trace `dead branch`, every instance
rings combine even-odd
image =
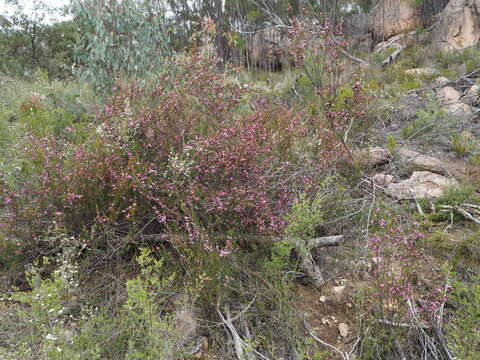
[[[313,249],[325,247],[339,246],[342,239],[343,239],[343,235],[338,235],[336,236],[329,236],[318,238],[311,239],[306,241],[302,240],[296,240],[296,251],[300,260],[300,264],[302,269],[307,275],[311,280],[313,284],[316,288],[320,288],[324,285],[325,281],[324,277],[320,268],[316,263],[312,256],[311,251]]]
[[[378,322],[384,325],[395,327],[406,328],[411,329],[415,329],[419,328],[424,329],[428,329],[428,326],[420,325],[421,324],[414,325],[407,323],[399,323],[390,321],[386,319],[379,319]]]
[[[459,206],[442,205],[440,208],[441,208],[440,212],[448,212],[454,210],[455,210],[461,214],[466,218],[478,224],[480,224],[480,217],[476,218],[478,217],[473,216],[471,212],[476,213],[474,214],[479,214],[479,212],[476,208],[480,208],[479,206],[471,204],[463,204]]]
[[[401,360],[407,360],[407,359],[404,352],[399,343],[397,339],[395,339],[394,344],[395,348],[397,352],[400,357]]]
[[[335,236],[328,236],[307,240],[307,248],[310,249],[314,249],[324,247],[332,247],[339,246],[344,236],[342,235],[337,235]]]
[[[241,360],[246,360],[255,359],[255,357],[250,357],[250,355],[244,355],[244,348],[248,349],[247,353],[252,352],[256,354],[265,360],[271,360],[256,350],[250,345],[245,342],[240,336],[238,332],[234,326],[228,304],[224,306],[225,317],[222,313],[219,308],[219,299],[217,305],[217,311],[222,321],[228,328],[233,338],[234,342],[235,351],[238,359]]]
[[[302,269],[307,275],[311,279],[312,283],[316,288],[320,288],[324,285],[325,281],[321,270],[314,260],[310,252],[311,251],[299,251],[298,254],[301,262],[300,264]]]
[[[382,66],[383,67],[385,67],[390,64],[393,63],[398,56],[404,49],[404,47],[397,43],[395,43],[391,45],[391,47],[395,47],[396,49],[387,59],[383,61]]]
[[[437,86],[433,87],[432,89],[436,90],[444,87],[449,86],[462,81],[467,81],[471,78],[475,78],[479,76],[480,70],[480,69],[477,69],[465,75],[449,81]]]
[[[312,330],[311,327],[305,319],[304,320],[304,325],[311,337],[321,344],[326,347],[337,352],[341,356],[343,360],[349,360],[349,354],[345,353],[336,347],[328,343],[327,343],[316,336],[315,335]]]

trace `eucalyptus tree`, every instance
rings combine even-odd
[[[76,73],[82,78],[92,83],[97,91],[101,93],[108,93],[117,79],[136,80],[143,80],[157,73],[160,69],[170,51],[169,40],[169,31],[167,24],[166,10],[158,0],[72,0],[72,10],[79,33],[74,52],[77,65]]]

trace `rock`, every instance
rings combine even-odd
[[[401,182],[388,185],[387,192],[390,196],[400,200],[418,199],[425,198],[436,198],[441,196],[445,188],[456,184],[455,180],[447,178],[441,175],[426,171],[414,171],[410,178]]]
[[[434,30],[433,36],[433,40],[441,50],[447,51],[451,50],[460,49],[473,46],[479,43],[480,37],[480,0],[451,0],[439,15],[439,21]]]
[[[371,13],[369,21],[369,29],[375,39],[379,40],[383,40],[406,31],[413,30],[422,26],[423,25],[421,13],[421,9],[415,5],[413,1],[385,0],[381,0]]]
[[[401,161],[408,163],[411,166],[412,170],[419,171],[428,171],[440,174],[445,174],[443,163],[438,159],[434,157],[422,154],[413,150],[405,148],[400,148],[397,153]]]
[[[480,86],[475,84],[468,89],[463,96],[462,100],[466,103],[472,106],[474,106],[478,105],[480,98]]]
[[[373,183],[376,185],[381,186],[386,186],[393,182],[394,181],[394,177],[385,173],[377,173],[379,174],[375,174],[372,178]]]
[[[417,76],[436,76],[440,74],[438,70],[431,68],[414,68],[412,69],[406,70],[405,73],[406,75]]]
[[[447,113],[454,117],[465,118],[469,118],[473,115],[473,111],[469,105],[462,102],[459,102],[451,104],[445,106],[444,109]]]
[[[348,325],[344,323],[340,323],[338,326],[339,331],[341,336],[344,337],[344,338],[348,336],[349,331],[349,327]]]
[[[332,289],[333,294],[338,298],[342,296],[344,292],[346,287],[345,285],[340,285],[342,286],[334,286]]]
[[[444,86],[450,81],[449,79],[443,76],[439,76],[441,77],[437,77],[434,81],[434,84],[439,87]]]
[[[372,147],[359,150],[356,155],[360,162],[362,164],[369,167],[375,167],[383,165],[389,163],[392,158],[391,153],[387,150],[383,148],[379,147]]]
[[[437,91],[437,99],[439,103],[448,114],[455,117],[471,117],[473,114],[471,107],[460,100],[461,97],[460,92],[451,86],[445,86]]]
[[[437,99],[441,105],[445,105],[455,103],[460,101],[460,96],[461,98],[460,92],[451,86],[445,86],[437,91]]]

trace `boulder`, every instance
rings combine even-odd
[[[381,186],[386,186],[393,182],[394,181],[394,177],[385,173],[377,173],[379,174],[375,174],[372,178],[373,183],[376,185]]]
[[[423,25],[421,9],[412,1],[400,0],[381,0],[371,13],[369,21],[369,29],[375,40],[382,40],[387,39],[395,35],[421,27]]]
[[[446,85],[450,80],[447,78],[443,76],[438,76],[434,81],[435,86],[442,87]]]
[[[379,147],[372,147],[366,148],[361,150],[356,153],[356,156],[362,165],[372,168],[383,165],[389,163],[392,158],[392,154],[387,150],[383,148]]]
[[[417,171],[412,173],[411,177],[406,180],[388,185],[387,189],[387,193],[394,198],[401,200],[405,200],[427,198],[436,198],[442,196],[445,188],[456,184],[456,181],[441,175],[426,171]]]
[[[414,68],[412,69],[406,70],[405,73],[406,75],[417,76],[428,76],[430,77],[437,76],[440,74],[438,70],[431,68]]]
[[[434,157],[422,154],[413,150],[406,148],[400,148],[397,153],[401,161],[409,164],[412,170],[419,171],[428,171],[440,174],[445,174],[443,163],[438,159]]]
[[[461,101],[461,96],[460,92],[451,86],[445,86],[437,91],[437,99],[439,103],[448,114],[455,117],[460,117],[467,118],[473,116],[473,111],[469,105]]]
[[[471,108],[468,104],[461,102],[457,102],[445,106],[444,109],[451,116],[461,118],[468,118],[472,117],[473,113],[473,112]]]
[[[437,100],[439,101],[440,105],[445,105],[453,103],[459,102],[461,97],[460,92],[451,86],[447,86],[443,87],[437,91]]]
[[[463,96],[462,100],[466,103],[470,105],[474,106],[478,105],[480,98],[480,86],[475,84],[468,89]]]
[[[439,15],[439,21],[434,31],[433,40],[441,50],[446,51],[465,48],[478,44],[480,39],[480,0],[451,0]]]

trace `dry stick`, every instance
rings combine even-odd
[[[398,323],[390,321],[386,319],[379,319],[378,322],[385,325],[396,327],[414,329],[420,328],[425,329],[429,329],[427,328],[429,327],[418,324],[416,325],[412,325],[407,323]]]
[[[464,210],[460,208],[457,208],[458,211],[467,218],[473,221],[478,224],[480,224],[480,219],[478,219],[472,216],[471,214]]]
[[[450,360],[454,359],[449,349],[442,330],[443,326],[444,307],[447,300],[443,300],[441,305],[440,310],[437,326],[433,328],[435,329],[438,340],[441,342],[445,352],[446,353],[449,360]],[[446,294],[450,285],[449,279],[447,278],[444,288],[444,290],[445,294]]]
[[[315,238],[307,241],[299,240],[296,241],[296,248],[298,256],[301,261],[301,265],[302,269],[306,272],[307,276],[312,279],[313,284],[316,288],[320,288],[325,284],[325,279],[322,272],[320,267],[318,265],[314,260],[310,251],[314,248],[326,247],[339,246],[340,242],[343,238],[343,235],[339,235],[337,236],[330,236],[319,238]]]
[[[383,61],[382,66],[383,67],[385,67],[394,61],[397,57],[404,49],[404,47],[397,43],[395,43],[390,46],[397,48],[396,49],[388,58]]]
[[[447,205],[444,205],[440,207],[445,210],[442,211],[448,212],[446,211],[456,210],[462,214],[462,215],[468,219],[473,221],[478,224],[480,224],[480,219],[475,218],[475,217],[464,209],[463,209],[459,207],[455,207]]]
[[[304,325],[307,330],[312,337],[318,342],[326,347],[327,347],[335,351],[340,354],[343,360],[349,360],[349,355],[345,353],[336,347],[328,343],[327,343],[316,336],[315,335],[311,329],[311,328],[307,321],[304,318]]]
[[[373,193],[372,196],[373,194],[372,202],[369,211],[367,219],[366,238],[368,242],[369,234],[369,229],[371,216],[376,199],[376,187],[372,180]]]
[[[480,209],[480,205],[469,204],[463,203],[465,204],[461,204],[461,206],[468,207],[477,208],[475,209]]]
[[[239,353],[237,351],[237,357],[241,360],[245,360],[243,356],[243,347],[245,346],[263,359],[266,360],[270,360],[269,358],[260,353],[251,346],[244,342],[233,325],[231,320],[232,319],[228,320],[228,312],[226,311],[227,320],[223,315],[219,308],[219,299],[217,305],[217,311],[222,321],[227,327],[230,331],[234,339],[235,346],[236,350],[240,349],[242,357],[238,357]],[[228,310],[228,305],[226,305],[225,310]]]
[[[436,344],[432,344],[434,340],[426,333],[424,328],[422,327],[420,323],[417,315],[417,311],[415,308],[415,306],[410,299],[407,302],[409,309],[423,336],[425,340],[425,347],[430,349],[433,356],[438,359],[435,353],[438,351],[435,345]],[[445,351],[445,349],[447,349],[446,353],[449,360],[453,360],[446,344],[442,338],[437,335],[437,337]]]
[[[407,360],[407,359],[404,352],[401,347],[397,339],[395,339],[394,344],[394,346],[396,350],[399,355],[401,360]]]
[[[335,236],[327,236],[318,238],[314,238],[310,240],[307,241],[307,247],[310,249],[314,248],[327,247],[332,247],[339,246],[342,239],[343,240],[344,235],[337,235]]]
[[[464,76],[459,77],[432,88],[434,90],[448,86],[456,82],[461,80],[465,80],[473,76],[478,74],[480,71],[480,69],[477,69],[473,71]]]

